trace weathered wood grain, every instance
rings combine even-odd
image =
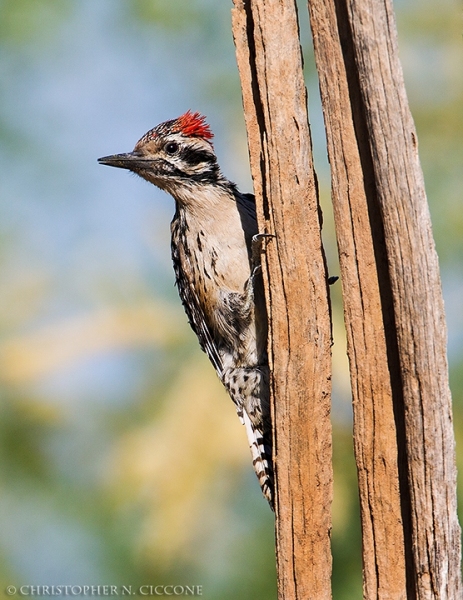
[[[369,205],[375,199],[366,197],[375,190],[366,180],[357,139],[351,105],[359,100],[350,96],[347,69],[351,70],[354,66],[352,62],[346,66],[341,48],[334,3],[323,0],[309,0],[309,10],[327,137],[328,151],[332,177],[332,195],[343,289],[344,307],[353,400],[354,424],[354,440],[359,486],[362,530],[365,598],[392,599],[406,598],[405,552],[399,483],[397,436],[393,402],[393,394],[383,311],[387,309],[381,296],[381,270],[387,267],[378,236]]]
[[[331,378],[331,335],[326,270],[320,234],[321,225],[316,182],[313,167],[307,109],[307,98],[303,75],[295,0],[234,0],[233,29],[242,88],[252,170],[261,231],[276,236],[267,240],[263,256],[270,329],[269,350],[272,373],[275,460],[276,468],[276,522],[279,599],[291,600],[326,599],[331,597],[331,560],[330,545],[332,482],[330,404]]]
[[[308,0],[324,111],[332,176],[333,200],[341,265],[355,416],[355,447],[358,467],[364,541],[364,598],[456,599],[461,597],[460,555],[460,531],[456,515],[456,476],[451,406],[446,355],[446,331],[438,265],[417,148],[417,137],[408,105],[398,53],[397,34],[390,0]]]

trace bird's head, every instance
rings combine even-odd
[[[164,122],[147,132],[137,143],[132,152],[103,157],[97,160],[101,164],[127,169],[137,174],[153,184],[175,196],[179,188],[187,187],[191,189],[195,184],[216,183],[221,177],[216,157],[211,140],[213,135],[204,117],[199,114],[188,111],[177,119]]]

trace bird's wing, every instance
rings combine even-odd
[[[176,213],[172,225],[172,257],[177,286],[179,294],[191,327],[198,338],[201,348],[208,356],[219,376],[222,380],[223,374],[223,364],[216,344],[200,303],[193,283],[187,275],[182,267],[179,250],[180,246],[179,241],[182,229],[181,215]],[[189,269],[191,273],[193,269]]]
[[[187,280],[182,272],[179,264],[174,263],[174,267],[179,294],[191,327],[198,338],[201,348],[208,356],[220,378],[223,378],[223,364],[216,345],[200,304],[195,290],[192,284]]]

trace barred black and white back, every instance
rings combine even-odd
[[[212,308],[209,304],[208,284],[222,277],[217,269],[218,255],[217,246],[202,256],[202,264],[192,263],[192,256],[197,257],[203,243],[201,230],[191,237],[191,227],[188,223],[188,217],[179,206],[172,222],[172,254],[179,293],[191,326],[197,336],[201,346],[211,361],[234,403],[239,417],[245,427],[252,454],[253,465],[265,497],[273,504],[273,479],[268,367],[265,348],[266,334],[265,306],[258,306],[264,312],[258,320],[262,325],[262,330],[258,333],[256,327],[256,316],[255,287],[262,293],[262,283],[260,273],[256,272],[253,278],[251,270],[242,292],[226,292],[221,288],[221,301]],[[263,338],[258,349],[258,335]]]

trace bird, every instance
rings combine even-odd
[[[191,327],[233,402],[240,420],[245,427],[254,467],[263,495],[274,510],[274,472],[272,458],[272,434],[269,373],[267,350],[267,316],[260,259],[265,234],[259,233],[254,195],[240,192],[237,186],[222,174],[212,141],[213,133],[204,116],[189,110],[178,118],[163,122],[147,132],[136,144],[132,152],[107,156],[97,159],[100,164],[129,170],[172,196],[175,202],[175,213],[171,223],[171,251],[177,288]]]

